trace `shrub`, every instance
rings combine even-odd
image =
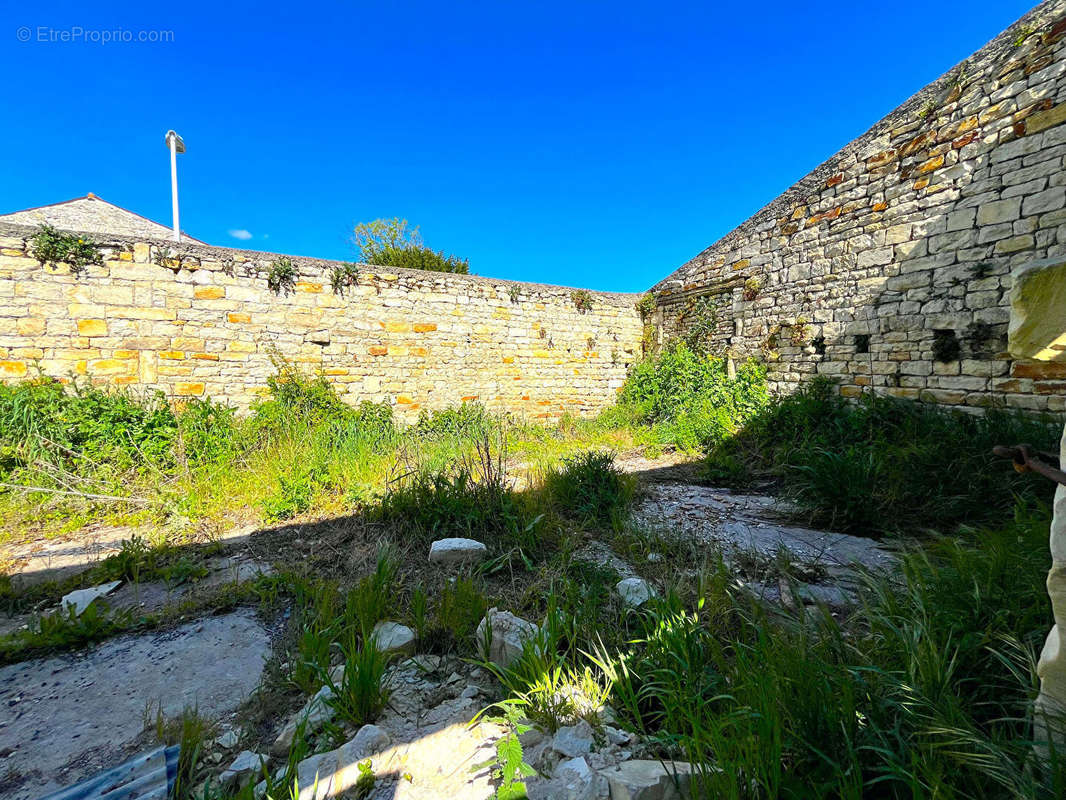
[[[394,218],[389,220],[381,219],[357,225],[354,231],[354,242],[359,251],[361,262],[374,265],[465,274],[470,273],[468,260],[429,249],[424,245],[417,227],[409,229],[407,220]]]
[[[659,354],[641,361],[633,368],[619,396],[619,405],[628,408],[636,418],[654,425],[658,440],[690,451],[713,445],[736,432],[746,420],[766,406],[768,399],[764,368],[753,361],[742,364],[733,380],[728,377],[724,360],[704,355],[682,342],[674,342]]]
[[[85,383],[75,384],[70,391],[53,379],[41,378],[15,384],[0,384],[0,445],[9,468],[28,463],[41,456],[70,467],[100,465],[122,470],[148,463],[161,463],[170,460],[178,428],[177,421],[161,392],[138,398],[127,392],[109,392]]]

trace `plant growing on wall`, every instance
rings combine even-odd
[[[30,239],[31,252],[41,265],[49,265],[55,267],[57,263],[67,263],[72,274],[79,275],[85,271],[89,265],[102,263],[102,255],[99,245],[89,239],[72,233],[62,232],[49,225],[43,225]]]
[[[934,360],[942,363],[946,363],[958,360],[961,353],[961,344],[954,331],[949,329],[933,330],[933,338],[932,349]]]
[[[334,294],[343,295],[346,288],[356,285],[358,277],[359,269],[357,265],[352,263],[345,263],[332,269],[330,273],[331,287]]]
[[[508,293],[511,303],[517,303],[519,299],[520,295],[520,287],[516,284],[509,286]]]
[[[642,320],[646,321],[656,310],[656,302],[654,294],[649,292],[643,295],[640,300],[635,303],[635,308],[640,315]]]
[[[291,291],[294,286],[297,275],[296,269],[289,257],[281,257],[272,262],[267,278],[268,287],[277,294],[283,291]]]
[[[187,256],[173,251],[169,246],[155,247],[155,254],[152,261],[158,266],[171,269],[176,273],[181,269]]]
[[[790,343],[795,346],[801,347],[807,345],[810,340],[810,328],[805,317],[801,316],[796,318],[795,322],[790,327]]]
[[[756,299],[762,287],[761,281],[756,277],[748,277],[744,284],[743,291],[743,296],[746,301],[752,301]]]
[[[684,330],[683,340],[690,349],[696,352],[705,353],[709,339],[716,332],[718,321],[718,309],[713,299],[709,295],[696,298],[690,298],[678,319],[679,326]]]
[[[591,293],[587,290],[583,289],[578,289],[571,292],[571,299],[575,307],[580,313],[585,313],[592,309],[593,302]]]

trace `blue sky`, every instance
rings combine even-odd
[[[420,225],[427,245],[468,257],[476,274],[621,291],[642,291],[733,228],[924,85],[984,44],[1031,7],[1029,0],[969,0],[963,13],[957,3],[901,0],[889,5],[852,2],[790,3],[485,2],[177,3],[26,3],[1,0],[0,73],[5,76],[5,124],[0,127],[0,213],[92,193],[167,224],[170,218],[169,165],[162,135],[174,127],[189,146],[179,163],[183,229],[211,243],[329,258],[353,258],[349,231],[355,222],[398,215]],[[171,43],[46,41],[78,27],[85,31],[173,31]],[[248,240],[232,239],[230,231],[250,232]]]

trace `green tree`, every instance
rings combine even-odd
[[[356,225],[354,229],[353,241],[359,252],[360,262],[374,265],[465,274],[470,273],[468,260],[433,250],[425,245],[417,226],[410,228],[407,220],[398,218],[380,219]]]

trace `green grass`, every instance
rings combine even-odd
[[[1046,450],[1056,450],[1062,422],[994,408],[978,416],[867,394],[857,404],[845,401],[832,382],[817,378],[794,395],[774,400],[767,408],[750,418],[741,430],[710,448],[707,464],[710,480],[744,484],[754,479],[772,480],[819,524],[862,535],[889,533],[919,534],[923,529],[950,530],[960,524],[997,524],[1010,519],[1016,501],[1049,502],[1053,489],[1050,483],[1015,473],[1009,462],[991,457],[993,445],[1027,443]]]

